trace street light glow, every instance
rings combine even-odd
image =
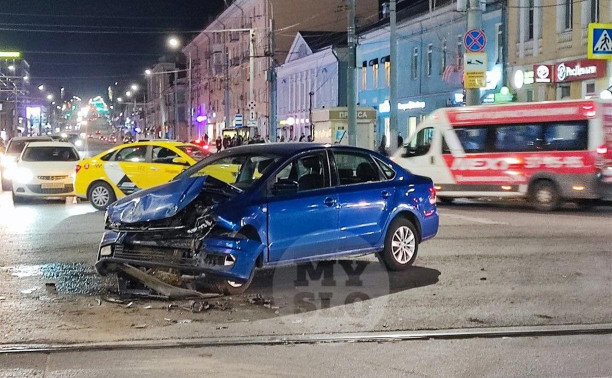
[[[44,91],[44,85],[40,84],[42,85],[38,86],[38,90],[40,91]]]
[[[150,69],[146,69],[145,71],[145,75],[147,76],[151,76],[152,75],[152,71]]]
[[[180,46],[180,41],[177,37],[173,36],[172,36],[168,38],[167,42],[169,47],[173,49],[178,49]]]
[[[131,97],[132,96],[132,92],[130,91],[128,91],[125,93],[127,97]]]
[[[29,81],[29,76],[25,75],[27,76],[25,76],[22,78],[26,81]]]
[[[47,100],[52,101],[53,99],[53,94],[49,94],[46,96]]]
[[[9,65],[8,68],[9,70],[14,72],[16,68],[15,67],[14,65]]]
[[[138,91],[139,87],[137,84],[132,84],[131,87],[132,91],[134,92]]]
[[[123,100],[121,97],[118,97],[117,100],[120,104]]]

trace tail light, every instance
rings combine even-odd
[[[597,147],[596,152],[601,155],[606,155],[608,153],[608,149],[607,145],[602,145]]]
[[[437,200],[437,196],[435,187],[434,186],[430,186],[432,187],[429,187],[429,202],[430,204],[435,205]]]
[[[82,167],[80,166],[82,165],[76,165],[75,169],[75,173],[78,173]]]

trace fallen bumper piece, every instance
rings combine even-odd
[[[170,299],[199,298],[214,298],[220,296],[220,294],[212,293],[202,293],[197,291],[174,286],[160,280],[146,273],[139,269],[129,265],[123,264],[119,264],[117,269],[137,280],[152,290]]]

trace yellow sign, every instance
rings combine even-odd
[[[481,88],[486,86],[486,77],[485,72],[465,72],[464,77],[464,89],[476,89]]]
[[[19,58],[21,55],[21,53],[16,51],[0,51],[0,58]]]

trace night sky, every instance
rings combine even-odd
[[[144,83],[143,70],[156,62],[159,56],[170,53],[165,43],[169,34],[180,35],[184,43],[196,34],[184,32],[201,30],[208,22],[209,18],[217,14],[223,7],[223,0],[42,0],[0,0],[0,50],[20,50],[31,67],[32,84],[43,84],[58,93],[62,85],[68,93],[85,98],[106,94],[106,87],[116,81],[126,85],[139,78]],[[74,34],[67,31],[79,31]]]

